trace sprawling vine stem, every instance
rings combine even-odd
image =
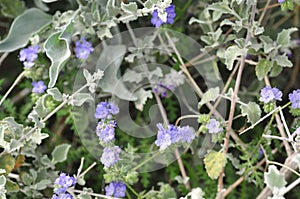
[[[226,129],[226,132],[223,151],[224,154],[227,154],[228,150],[229,141],[230,135],[231,129],[232,131],[232,126],[235,110],[237,98],[237,96],[241,82],[242,75],[245,64],[246,57],[244,55],[240,63],[237,76],[234,90],[234,94],[233,94],[231,103],[229,117]],[[255,19],[256,7],[256,3],[253,3],[251,10],[251,13],[250,20],[247,32],[245,44],[247,44],[251,37],[251,31],[252,23],[253,23]],[[218,189],[217,198],[224,198],[223,194],[221,193],[225,190],[223,190],[223,182],[224,168],[223,168],[219,176],[218,183]]]

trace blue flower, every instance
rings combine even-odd
[[[284,3],[286,1],[284,0],[278,0],[278,3]]]
[[[207,128],[209,133],[213,134],[217,134],[223,131],[223,130],[220,126],[220,122],[215,119],[210,119],[210,121],[206,124],[206,128]]]
[[[47,87],[44,83],[43,81],[40,81],[36,82],[32,82],[33,89],[32,90],[33,93],[44,93],[47,88]]]
[[[64,194],[56,195],[54,194],[52,197],[52,199],[73,199],[73,196],[71,194],[67,193],[62,193]]]
[[[281,101],[282,93],[279,89],[275,88],[271,88],[270,86],[267,86],[265,87],[261,90],[260,95],[261,97],[258,99],[262,102],[267,103],[277,100]]]
[[[81,40],[80,41],[76,41],[75,44],[75,53],[77,58],[82,59],[87,59],[90,53],[94,51],[94,48],[93,48],[91,43],[87,41],[86,40],[85,38],[81,38]]]
[[[38,52],[40,48],[38,45],[34,45],[36,46],[31,46],[27,48],[25,48],[21,50],[19,56],[20,54],[20,61],[22,61],[24,66],[26,67],[24,68],[30,68],[34,65],[34,61],[38,58]]]
[[[191,143],[195,136],[194,130],[190,127],[189,126],[179,127],[169,124],[167,129],[164,128],[160,122],[157,126],[159,130],[157,135],[157,139],[155,142],[156,145],[160,147],[160,150],[164,150],[169,146],[172,144],[179,143]]]
[[[64,173],[61,173],[59,177],[55,180],[55,186],[54,193],[55,193],[52,198],[53,199],[70,199],[74,198],[68,193],[66,193],[67,188],[74,186],[75,186],[76,182],[76,179],[73,177],[69,176]],[[55,195],[56,194],[58,195]]]
[[[292,109],[295,109],[300,108],[300,89],[296,89],[298,90],[295,90],[291,93],[289,95],[289,99],[292,104]]]
[[[121,151],[120,147],[116,146],[112,147],[105,147],[103,151],[102,155],[100,159],[102,164],[106,167],[110,167],[117,163],[120,159],[120,155]]]
[[[119,113],[119,109],[117,105],[113,103],[105,102],[101,102],[97,105],[95,115],[95,118],[100,119],[111,119],[113,114],[114,115],[115,115]]]
[[[176,88],[175,87],[174,85],[166,85],[162,83],[158,83],[158,84],[154,86],[153,90],[152,90],[154,93],[161,94],[161,97],[164,98],[167,96],[167,91],[172,91]]]
[[[165,11],[167,14],[167,16],[166,21],[163,21],[159,16],[158,10],[156,8],[152,13],[151,23],[157,28],[164,24],[170,24],[174,23],[174,18],[176,17],[175,6],[176,5],[171,4],[170,6],[165,9]]]
[[[126,185],[121,181],[119,182],[112,182],[108,185],[105,187],[106,195],[109,196],[117,197],[122,198],[120,197],[125,197],[126,193]]]
[[[108,121],[108,123],[104,122],[106,121],[101,120],[98,124],[96,129],[96,133],[100,140],[104,142],[105,143],[107,143],[113,140],[114,140],[115,136],[115,132],[116,122],[112,120],[113,121]]]

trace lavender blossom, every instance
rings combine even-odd
[[[31,46],[27,48],[25,48],[21,50],[19,56],[20,54],[20,56],[19,60],[22,61],[25,68],[30,68],[34,65],[34,61],[38,58],[38,52],[40,48],[38,45],[34,45],[36,46]]]
[[[87,41],[86,40],[85,38],[81,38],[81,40],[80,41],[76,41],[75,44],[75,53],[77,58],[82,59],[87,59],[90,53],[94,51],[94,48],[93,48],[91,43]]]
[[[120,198],[125,197],[126,193],[126,185],[121,181],[119,182],[112,182],[108,185],[105,188],[106,194],[107,196],[111,196]]]
[[[275,88],[271,88],[270,86],[267,86],[263,88],[260,93],[261,97],[258,99],[262,102],[267,103],[277,100],[281,101],[282,93],[279,89]]]
[[[217,134],[222,132],[223,130],[220,126],[220,122],[215,119],[210,119],[210,121],[206,124],[206,128],[207,128],[209,133],[213,134]]]
[[[110,119],[111,119],[113,114],[114,115],[115,115],[119,113],[119,109],[117,105],[113,103],[105,102],[101,102],[97,105],[95,115],[95,118],[100,119],[105,119],[103,118]]]
[[[167,14],[167,18],[165,19],[160,18],[158,11],[158,9],[155,9],[152,13],[151,23],[157,28],[164,24],[170,24],[174,23],[174,19],[176,16],[175,7],[176,6],[172,4],[164,10],[165,13],[163,14]]]
[[[107,143],[113,140],[114,140],[115,136],[115,132],[116,122],[112,120],[113,121],[108,121],[108,123],[102,120],[98,123],[96,130],[96,133],[100,140],[104,142],[105,143]]]
[[[44,83],[43,81],[40,81],[36,82],[32,82],[33,89],[32,90],[33,93],[44,93],[47,88],[47,87]]]
[[[292,104],[292,109],[295,109],[300,108],[300,89],[296,89],[298,90],[295,90],[291,93],[289,95],[289,99]]]
[[[103,151],[102,155],[100,159],[102,163],[105,167],[110,167],[117,163],[120,159],[120,155],[121,151],[120,147],[116,146],[112,147],[105,147]]]

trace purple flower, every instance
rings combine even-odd
[[[40,81],[36,82],[32,82],[33,89],[32,90],[33,93],[44,93],[47,88],[47,87],[44,83],[43,81]]]
[[[171,90],[172,92],[175,88],[174,85],[164,85],[163,83],[159,83],[155,86],[154,87],[152,91],[153,91],[154,93],[161,94],[161,97],[164,98],[167,96],[167,91]]]
[[[155,142],[156,145],[160,147],[160,150],[164,150],[169,146],[172,144],[179,143],[179,142],[184,143],[191,143],[192,141],[195,137],[194,131],[191,127],[187,126],[182,127],[178,127],[171,124],[169,124],[167,129],[164,128],[160,122],[157,126],[159,130],[157,135],[157,139]]]
[[[91,43],[87,41],[86,40],[85,38],[81,38],[81,40],[80,41],[76,41],[75,44],[75,53],[77,58],[82,59],[87,59],[89,55],[93,50],[94,52],[94,48],[93,48]]]
[[[27,48],[25,48],[21,50],[19,56],[20,54],[20,56],[19,60],[23,62],[23,64],[25,67],[26,68],[30,68],[34,65],[34,61],[36,60],[38,56],[38,52],[40,47],[37,45],[33,46],[31,46]]]
[[[105,102],[101,102],[97,105],[95,115],[95,118],[100,119],[105,119],[103,118],[110,119],[111,119],[113,114],[114,115],[115,115],[119,113],[119,109],[117,105],[113,103]]]
[[[96,130],[96,133],[100,140],[106,143],[110,142],[110,141],[114,140],[115,136],[115,132],[116,122],[114,121],[109,121],[109,123],[107,123],[102,120],[98,123]]]
[[[102,155],[100,159],[102,163],[105,167],[110,167],[117,163],[120,159],[120,155],[121,151],[120,147],[116,146],[112,147],[105,147],[103,151]]]
[[[188,126],[183,126],[185,127],[179,127],[179,131],[178,129],[181,139],[182,142],[191,143],[195,138],[195,133],[193,128],[192,130],[192,128]]]
[[[220,126],[220,122],[215,119],[210,119],[210,121],[206,124],[206,128],[207,128],[209,133],[213,134],[217,134],[223,131],[223,130]]]
[[[261,97],[258,99],[262,102],[267,103],[277,100],[281,101],[282,93],[279,89],[275,88],[271,88],[270,86],[267,86],[265,87],[261,90],[260,95]]]
[[[105,187],[106,195],[109,196],[117,197],[122,198],[120,197],[125,197],[126,193],[126,185],[121,181],[119,182],[112,182],[108,185]]]
[[[171,4],[170,6],[165,9],[165,11],[167,14],[167,16],[166,21],[162,21],[164,20],[159,17],[158,9],[155,9],[152,13],[151,23],[157,28],[164,24],[170,24],[174,23],[174,19],[176,16],[175,9],[175,5]]]
[[[55,195],[55,193],[52,197],[52,199],[73,199],[73,196],[71,194],[67,193],[62,193],[64,194]]]
[[[278,3],[284,3],[286,1],[284,0],[278,0]]]
[[[289,95],[289,99],[292,104],[292,109],[295,109],[300,108],[300,89],[296,89],[298,90],[295,90],[291,93]]]
[[[298,127],[293,134],[294,135],[300,135],[300,127]]]

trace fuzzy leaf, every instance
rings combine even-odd
[[[5,169],[7,176],[12,171],[15,165],[15,161],[14,157],[10,154],[5,154],[1,156],[0,159],[0,168]]]
[[[219,87],[215,87],[217,88],[211,88],[206,92],[204,94],[201,100],[198,105],[198,107],[200,107],[205,104],[209,102],[210,101],[215,101],[219,95],[220,91]]]
[[[292,67],[293,65],[291,61],[289,60],[287,55],[278,55],[272,59],[280,66],[285,67]]]
[[[13,22],[7,36],[4,40],[0,41],[0,53],[5,52],[11,52],[26,46],[29,39],[32,35],[38,32],[43,28],[48,25],[51,21],[51,16],[46,14],[42,11],[38,9],[34,8],[33,8],[26,10],[23,14],[17,17]]]
[[[211,151],[205,156],[204,161],[205,166],[206,170],[206,171],[211,179],[217,179],[219,175],[222,170],[223,167],[225,167],[227,160],[226,161],[226,156],[221,152]]]
[[[276,42],[283,47],[290,47],[291,43],[291,34],[297,31],[299,29],[295,28],[291,28],[287,29],[283,29],[280,33],[278,33]]]
[[[248,122],[251,122],[249,123],[253,124],[259,120],[261,116],[261,110],[259,106],[259,105],[254,102],[249,102],[248,104],[244,105],[242,105],[240,106],[241,110],[243,116],[247,116]]]
[[[18,16],[24,12],[25,10],[25,3],[23,1],[17,0],[0,0],[1,14],[2,14],[7,17],[14,18]]]
[[[142,78],[144,78],[142,74],[143,73],[138,73],[133,70],[128,69],[125,73],[122,78],[124,79],[122,80],[127,82],[134,83],[132,82],[139,83],[144,79]]]
[[[270,61],[265,59],[260,59],[258,63],[255,68],[256,75],[258,79],[258,80],[262,80],[266,75],[267,77],[268,72],[270,71],[272,67],[271,68],[271,63]]]
[[[125,86],[123,82],[119,77],[119,69],[123,60],[123,58],[126,52],[126,50],[125,46],[121,45],[116,45],[112,46],[106,46],[103,50],[97,62],[97,68],[95,69],[100,69],[104,71],[104,75],[102,79],[99,81],[99,85],[102,89],[104,92],[108,92],[113,94],[122,99],[126,100],[133,101],[137,99],[138,98],[132,94]]]
[[[53,150],[51,154],[52,156],[52,162],[56,163],[65,161],[67,159],[67,155],[69,150],[71,146],[70,144],[63,144],[56,146],[54,150]]]
[[[277,188],[278,189],[282,188],[288,183],[285,180],[284,176],[281,174],[280,173],[278,169],[274,165],[270,165],[267,172],[264,173],[264,181],[265,183],[272,191]]]
[[[84,103],[88,101],[89,101],[93,102],[94,100],[94,99],[91,94],[87,93],[78,93],[74,95],[70,102],[71,105],[76,106],[82,106],[83,104]]]
[[[217,2],[219,3],[214,3],[209,6],[208,9],[211,10],[217,11],[222,13],[225,14],[230,14],[232,13],[232,9],[230,9],[227,2]]]
[[[227,67],[228,70],[232,70],[234,61],[240,56],[246,56],[247,52],[247,50],[246,49],[242,49],[237,46],[232,46],[228,47],[225,51],[225,63]]]
[[[58,88],[54,87],[55,88],[51,88],[47,90],[47,93],[53,97],[54,100],[55,98],[55,100],[60,102],[61,101],[63,100],[63,96],[61,92],[60,92]]]
[[[126,4],[122,2],[121,3],[121,8],[124,12],[129,13],[136,14],[136,13],[138,9],[137,3],[135,2],[130,2],[127,4]]]
[[[152,99],[153,96],[151,91],[150,90],[146,91],[145,90],[141,88],[142,89],[140,89],[134,93],[137,97],[138,99],[134,102],[135,104],[135,106],[138,110],[143,111],[143,108],[148,98],[151,99]]]

